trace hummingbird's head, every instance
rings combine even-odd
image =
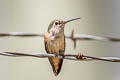
[[[48,28],[48,32],[52,32],[55,36],[56,35],[64,34],[64,28],[66,23],[76,20],[81,19],[79,18],[74,18],[76,19],[66,20],[68,21],[58,20],[59,19],[54,20],[50,23]]]
[[[65,21],[59,20],[55,19],[57,20],[54,20],[50,23],[48,28],[48,32],[56,32],[57,33],[64,32]]]

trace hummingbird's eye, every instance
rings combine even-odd
[[[58,25],[60,23],[56,22],[55,21],[55,25]]]
[[[55,25],[60,25],[62,23],[58,22],[55,22]]]

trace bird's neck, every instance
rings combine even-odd
[[[49,34],[50,32],[50,37],[55,39],[52,40],[54,40],[60,38],[64,36],[64,31],[59,33],[53,32],[55,31],[50,31]]]

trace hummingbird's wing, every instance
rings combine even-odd
[[[58,43],[62,43],[63,44],[59,47],[54,47],[56,48],[51,47],[49,41],[50,43],[49,39],[50,40],[48,36],[48,34],[46,34],[44,39],[46,52],[49,54],[64,54],[65,50],[65,36],[62,37],[64,37],[63,40],[64,40],[63,43],[61,42]],[[55,57],[51,58],[48,58],[52,67],[53,71],[56,77],[58,75],[61,69],[63,61],[63,59],[57,58],[53,58]],[[58,48],[59,48],[59,49],[58,50]]]

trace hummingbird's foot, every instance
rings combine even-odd
[[[75,57],[79,60],[84,60],[85,58],[83,54],[79,53],[78,56]]]
[[[58,58],[64,58],[64,54],[56,54],[54,58],[60,57]]]
[[[64,58],[64,54],[58,54],[62,57],[60,58]]]
[[[57,58],[58,56],[58,54],[55,54],[54,58]]]

